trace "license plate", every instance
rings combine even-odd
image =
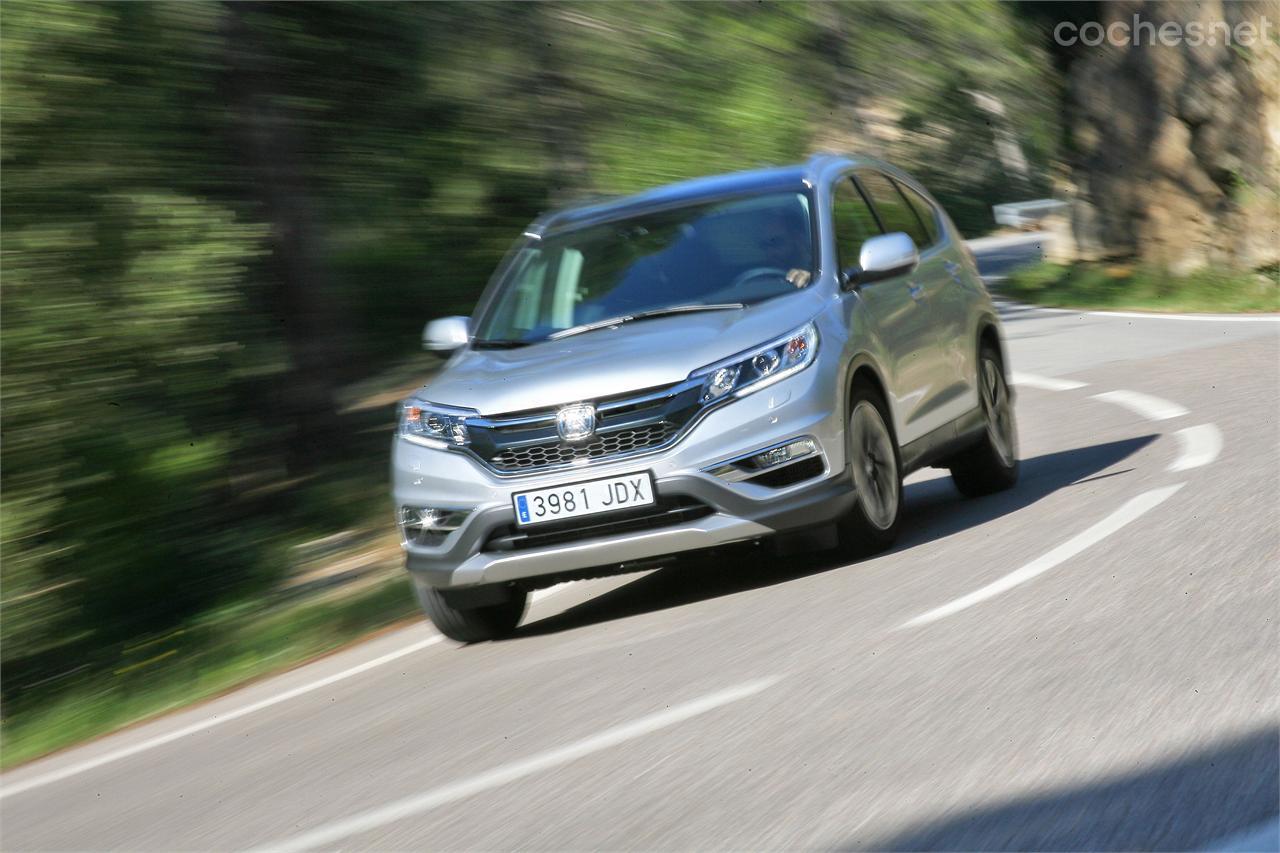
[[[514,494],[513,501],[518,525],[527,525],[610,512],[653,504],[655,500],[652,476],[646,471]]]

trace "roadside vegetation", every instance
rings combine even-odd
[[[1180,276],[1153,268],[1113,263],[1084,263],[1068,264],[1043,263],[1013,271],[998,287],[999,293],[1018,300],[1050,307],[1168,312],[1280,312],[1280,270],[1274,268],[1257,272],[1210,270]]]

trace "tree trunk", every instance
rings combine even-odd
[[[582,97],[571,74],[566,70],[567,61],[562,44],[557,43],[557,33],[565,28],[566,22],[557,19],[557,8],[548,2],[533,2],[524,6],[526,31],[534,62],[531,90],[540,107],[538,131],[550,161],[550,201],[554,204],[564,204],[586,193],[592,186],[586,142],[590,132]]]
[[[294,440],[290,442],[289,469],[295,475],[307,472],[332,452],[339,435],[335,396],[343,340],[324,272],[321,247],[300,164],[304,162],[295,122],[278,101],[286,84],[261,36],[254,28],[254,15],[276,13],[249,3],[228,2],[223,5],[226,14],[225,41],[227,54],[226,99],[237,145],[241,148],[253,198],[257,201],[270,228],[271,310],[285,341],[291,368],[275,394],[278,413],[294,430]]]

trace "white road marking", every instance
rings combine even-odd
[[[349,678],[441,642],[445,639],[438,634],[337,673],[232,711],[126,747],[14,784],[0,784],[0,799],[20,794],[167,744],[192,734],[196,734]],[[566,589],[569,584],[560,584],[553,587],[533,591],[530,603],[536,603]]]
[[[1000,305],[1045,311],[1049,314],[1073,314],[1077,316],[1117,316],[1137,320],[1192,320],[1198,323],[1280,323],[1280,314],[1161,314],[1156,311],[1083,311],[1079,309],[1059,309],[1012,300],[997,300]],[[1005,275],[989,275],[984,280],[1006,279]]]
[[[1093,395],[1093,398],[1116,404],[1128,409],[1149,420],[1158,421],[1183,416],[1189,413],[1187,409],[1178,404],[1154,396],[1126,390],[1118,390]]]
[[[1014,371],[1010,376],[1014,385],[1030,387],[1050,391],[1065,391],[1086,387],[1087,383],[1077,381],[1041,376]]]
[[[435,635],[345,670],[209,719],[101,755],[21,782],[0,787],[0,798],[17,795],[144,752],[193,734],[199,733],[354,676],[421,650],[442,641],[442,636]]]
[[[1090,316],[1123,316],[1137,320],[1195,320],[1201,323],[1280,323],[1280,314],[1257,314],[1246,316],[1235,314],[1153,314],[1140,311],[1083,311]],[[1052,309],[1058,311],[1064,311],[1069,314],[1080,314],[1080,311],[1072,311],[1068,309]]]
[[[317,828],[292,838],[256,849],[275,851],[299,851],[317,847],[332,847],[336,841],[398,821],[553,768],[667,727],[761,692],[778,682],[780,677],[768,677],[750,681],[605,730],[597,734],[480,773]]]
[[[1168,467],[1168,471],[1181,471],[1209,464],[1217,458],[1223,448],[1223,439],[1221,433],[1215,424],[1210,423],[1186,428],[1175,433],[1182,446],[1179,457]]]
[[[1130,500],[1110,515],[1028,564],[975,591],[911,619],[898,626],[898,630],[925,625],[955,614],[997,596],[1050,570],[1133,521],[1165,501],[1180,489],[1183,483],[1146,492]]]

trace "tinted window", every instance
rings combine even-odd
[[[868,194],[887,232],[906,232],[919,247],[924,247],[932,242],[920,220],[899,191],[887,176],[877,172],[858,172],[857,177]]]
[[[936,211],[929,201],[907,185],[895,182],[923,224],[928,236],[928,242],[919,246],[931,245],[939,240],[940,233]]]
[[[847,178],[841,180],[837,186],[834,196],[833,211],[836,235],[836,240],[840,261],[840,268],[844,269],[857,263],[861,245],[869,238],[882,233],[868,204],[853,182]]]
[[[557,233],[529,242],[512,262],[499,285],[499,293],[477,324],[476,342],[534,342],[571,327],[618,316],[670,307],[718,303],[755,303],[809,285],[815,266],[810,198],[806,193],[788,192],[718,201],[659,211]]]

